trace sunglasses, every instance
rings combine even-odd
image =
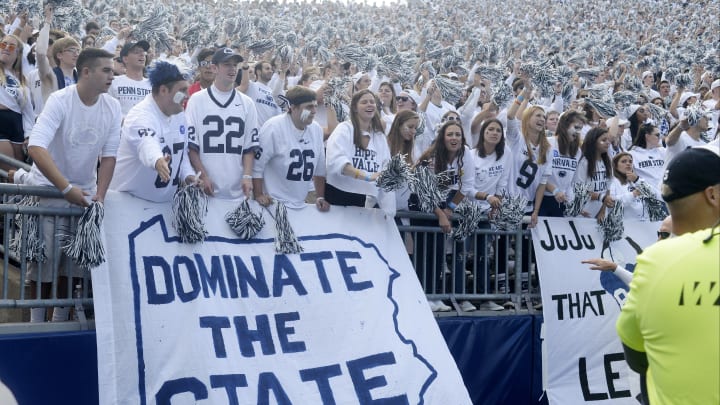
[[[670,232],[662,231],[658,231],[657,233],[658,239],[662,240],[667,239],[671,236]]]
[[[16,50],[17,48],[18,47],[14,44],[4,42],[0,42],[0,50],[6,50],[10,52],[12,52]]]
[[[63,52],[70,53],[72,54],[79,55],[81,51],[77,48],[68,48],[62,51]]]
[[[407,102],[410,98],[406,96],[396,96],[396,101],[398,101]]]
[[[442,122],[452,121],[456,121],[459,122],[461,121],[459,117],[451,116],[449,116],[444,118],[443,117]]]
[[[210,61],[202,60],[204,61],[200,61],[199,64],[200,67],[208,67],[213,63]]]

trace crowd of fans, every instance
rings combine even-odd
[[[512,201],[535,225],[539,216],[587,216],[603,220],[622,205],[624,219],[661,220],[666,214],[661,188],[662,172],[675,155],[690,146],[718,143],[720,100],[720,36],[712,16],[720,15],[717,2],[578,2],[541,0],[493,2],[447,0],[375,6],[326,2],[134,2],[66,0],[40,7],[24,1],[4,3],[0,61],[0,153],[25,161],[29,143],[35,166],[28,176],[15,176],[14,181],[58,187],[72,204],[87,205],[83,192],[101,201],[108,187],[155,201],[167,201],[173,196],[168,185],[199,182],[207,194],[223,198],[252,197],[265,206],[277,200],[292,208],[308,201],[324,212],[334,205],[378,207],[390,214],[407,209],[434,213],[443,232],[451,233],[453,213],[461,203],[472,204],[491,217]],[[406,187],[390,192],[375,184],[394,155],[417,170],[443,175],[440,186],[449,191],[446,200],[431,204]],[[445,238],[433,234],[414,248],[427,293],[443,293]],[[65,130],[71,143],[88,136],[96,143],[87,170],[97,170],[96,157],[113,159],[91,176],[98,184],[79,184],[71,178],[82,160],[52,143]],[[73,87],[84,105],[108,104],[99,117],[118,123],[106,125],[110,140],[90,134],[99,127],[70,128],[84,111],[73,112]],[[488,241],[483,237],[473,246],[456,243],[455,250],[474,250],[475,266],[487,269]],[[451,263],[452,292],[465,291],[464,263]],[[479,292],[491,292],[486,272],[475,281]],[[435,310],[450,309],[442,302],[430,303]],[[529,243],[523,243],[522,257],[530,256]],[[504,240],[496,253],[505,258]]]

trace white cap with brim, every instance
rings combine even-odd
[[[685,104],[686,101],[693,97],[699,98],[700,96],[701,95],[697,93],[685,92],[681,95],[679,102],[679,103],[681,106]]]
[[[637,104],[633,104],[629,106],[627,112],[628,110],[628,117],[631,117],[641,106]]]
[[[625,119],[622,118],[618,118],[618,126],[627,126],[629,125],[629,121]],[[609,127],[611,124],[611,122],[614,117],[613,117],[606,120],[606,125]]]
[[[407,93],[410,98],[415,102],[416,106],[418,106],[421,104],[422,100],[419,94],[415,91],[411,89],[407,90],[405,90],[404,93]]]

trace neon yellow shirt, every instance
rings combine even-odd
[[[716,234],[708,243],[703,242],[710,234],[710,229],[659,242],[648,248],[638,257],[630,292],[617,322],[617,331],[624,344],[634,350],[647,353],[649,366],[647,381],[650,403],[654,405],[673,404],[690,405],[720,404],[720,235]]]

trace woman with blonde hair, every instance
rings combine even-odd
[[[6,35],[0,42],[0,152],[17,160],[24,161],[23,143],[30,134],[34,123],[35,116],[31,102],[29,88],[26,84],[22,69],[23,42],[15,35]],[[8,165],[0,164],[4,170],[12,169]]]
[[[520,107],[526,107],[531,95],[532,87],[528,82],[507,111],[507,126],[506,141],[513,157],[513,161],[509,183],[509,196],[526,198],[524,214],[530,216],[530,222],[527,226],[532,228],[537,224],[539,213],[547,183],[551,172],[552,149],[545,132],[546,113],[543,107],[536,105],[525,108],[522,114],[522,119],[519,123],[516,116]],[[532,260],[530,247],[531,241],[524,236],[521,242],[522,272],[529,273],[530,264]],[[507,264],[506,260],[508,249],[507,243],[498,243],[498,273],[505,272]]]

